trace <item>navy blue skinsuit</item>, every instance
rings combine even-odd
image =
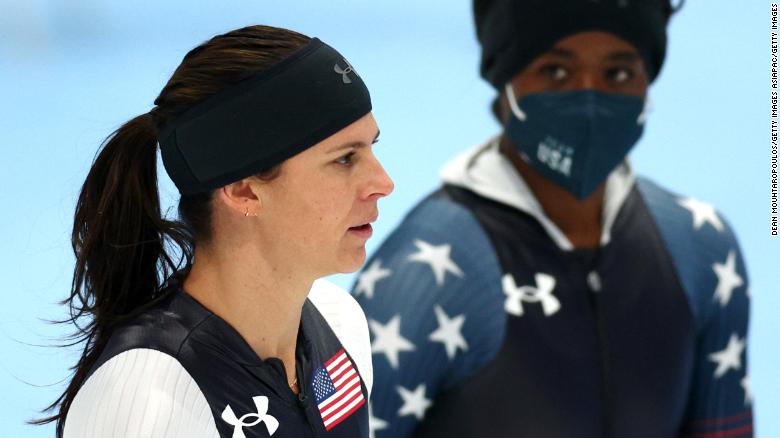
[[[373,421],[380,425],[376,437],[528,437],[559,438],[582,437],[658,438],[684,436],[703,438],[752,436],[752,417],[745,358],[749,300],[745,268],[738,245],[728,226],[693,225],[692,213],[680,204],[681,198],[640,177],[632,187],[613,223],[610,242],[596,250],[561,250],[534,217],[508,205],[478,195],[467,189],[446,184],[415,207],[367,263],[367,271],[381,272],[368,290],[359,280],[353,292],[369,319],[374,347]],[[395,324],[399,328],[394,346],[395,364],[379,334]],[[437,266],[421,259],[425,248],[435,248],[446,260]],[[408,394],[417,391],[411,402]]]
[[[260,359],[235,329],[222,319],[204,307],[186,293],[175,287],[162,301],[122,326],[113,335],[93,370],[120,353],[137,348],[158,350],[175,358],[193,378],[208,402],[220,437],[231,438],[238,426],[247,438],[271,436],[262,422],[251,427],[231,425],[221,416],[228,405],[237,418],[259,411],[253,399],[262,396],[268,399],[267,413],[278,420],[279,426],[273,433],[273,438],[296,437],[368,438],[368,403],[362,402],[329,431],[325,427],[316,402],[314,385],[316,373],[323,373],[322,366],[344,349],[333,331],[313,304],[308,299],[303,306],[296,356],[298,366],[297,373],[300,391],[297,396],[289,389],[283,363],[278,358]],[[368,398],[365,386],[361,379],[360,387],[364,399]],[[256,419],[248,415],[243,423],[250,424]],[[357,368],[350,357],[351,367]]]

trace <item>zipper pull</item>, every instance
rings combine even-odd
[[[603,286],[602,282],[601,277],[597,271],[593,270],[588,273],[586,280],[589,288],[592,292],[596,293],[601,292]]]

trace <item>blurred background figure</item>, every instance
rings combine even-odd
[[[394,194],[385,200],[367,250],[372,253],[417,202],[441,184],[438,171],[453,155],[497,133],[497,123],[489,107],[498,92],[479,76],[480,45],[475,37],[471,1],[434,0],[417,2],[339,0],[307,2],[296,8],[284,0],[254,1],[192,3],[179,1],[118,3],[91,0],[71,4],[50,0],[0,1],[0,67],[2,163],[0,199],[5,207],[0,218],[0,272],[4,280],[4,305],[0,307],[0,418],[4,435],[24,438],[53,436],[52,428],[25,425],[62,391],[69,376],[64,370],[76,360],[80,351],[49,348],[71,330],[43,321],[68,317],[57,303],[70,288],[73,262],[69,239],[73,208],[96,145],[109,133],[150,105],[186,52],[199,40],[253,22],[305,30],[335,46],[356,65],[371,88],[374,113],[381,122],[382,140],[376,154],[396,183]],[[757,436],[780,436],[780,420],[771,414],[780,406],[780,385],[775,366],[780,359],[774,336],[780,329],[775,313],[779,306],[777,260],[780,242],[769,238],[769,6],[761,2],[716,1],[689,1],[668,27],[669,44],[664,68],[650,90],[654,108],[645,131],[630,155],[635,172],[661,182],[669,189],[715,204],[739,236],[753,292],[748,352],[749,370],[757,402],[754,407]],[[174,218],[179,193],[163,171],[159,173],[161,208]],[[343,287],[351,286],[354,275],[331,277]],[[380,353],[373,358],[377,363],[388,360]],[[373,421],[381,437],[381,420]],[[399,352],[400,363],[411,353]],[[523,306],[532,312],[536,303]]]
[[[650,106],[648,88],[662,69],[666,52],[666,28],[676,8],[667,0],[635,1],[474,0],[474,19],[482,52],[480,73],[500,94],[492,107],[503,132],[454,158],[441,171],[443,186],[418,204],[369,261],[353,290],[367,314],[372,332],[377,386],[373,401],[374,414],[386,427],[378,436],[463,437],[600,437],[753,436],[752,405],[746,358],[749,304],[747,273],[737,240],[725,220],[710,204],[672,192],[636,174],[626,157],[643,133]]]

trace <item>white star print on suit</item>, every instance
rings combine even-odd
[[[400,327],[401,319],[400,315],[396,315],[385,325],[373,320],[368,320],[371,331],[374,335],[374,340],[371,345],[372,353],[384,353],[392,368],[397,369],[399,362],[399,353],[403,351],[410,351],[415,350],[414,344],[400,334]]]
[[[725,349],[711,354],[709,355],[710,361],[717,363],[717,367],[714,373],[714,378],[720,378],[724,375],[731,369],[737,370],[741,369],[741,355],[745,348],[745,340],[739,338],[737,334],[732,334]]]
[[[370,438],[375,438],[375,431],[382,430],[387,428],[388,424],[387,422],[379,418],[374,416],[373,411],[369,403],[369,426]]]
[[[721,306],[726,306],[730,300],[734,289],[743,285],[743,280],[736,271],[736,254],[734,250],[730,250],[724,264],[718,263],[713,264],[713,268],[718,278],[718,284],[715,293],[715,298],[719,300]]]
[[[724,227],[713,206],[693,198],[686,198],[677,201],[679,205],[689,210],[693,217],[693,225],[694,229],[698,230],[706,223],[710,223],[718,232],[723,231]]]
[[[502,278],[502,285],[505,296],[505,309],[507,313],[517,316],[522,316],[524,312],[522,301],[530,303],[541,303],[544,314],[548,317],[553,315],[559,311],[561,307],[559,300],[552,294],[556,283],[555,278],[545,273],[536,273],[535,278],[536,286],[528,286],[517,287],[514,279],[511,274],[505,274]]]
[[[744,405],[748,405],[752,404],[753,398],[752,390],[749,376],[745,374],[745,377],[740,381],[740,385],[745,392]]]
[[[750,385],[750,377],[746,374],[739,383],[739,384],[745,392],[745,406],[753,403],[753,390]]]
[[[403,400],[403,404],[398,412],[399,417],[407,415],[414,415],[418,420],[422,420],[425,416],[425,412],[432,404],[431,400],[427,399],[425,396],[426,384],[419,384],[413,392],[401,386],[397,386],[397,390]]]
[[[410,255],[407,259],[411,261],[425,263],[429,264],[435,276],[437,285],[442,285],[444,281],[447,271],[459,277],[463,277],[463,273],[450,257],[451,249],[451,245],[447,244],[439,245],[431,245],[430,243],[417,239],[413,242],[419,251]]]
[[[431,341],[440,342],[444,344],[448,358],[451,360],[455,355],[459,347],[464,351],[468,350],[468,345],[461,332],[462,327],[465,321],[465,315],[459,315],[453,318],[449,318],[442,308],[437,304],[434,309],[439,326],[435,331],[430,334],[429,338]]]
[[[376,283],[380,280],[390,276],[392,271],[381,267],[381,260],[377,259],[359,276],[355,290],[355,294],[359,296],[362,292],[369,299],[373,298]]]

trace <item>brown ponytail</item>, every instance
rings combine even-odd
[[[84,183],[75,210],[72,245],[76,260],[70,294],[63,302],[70,310],[68,321],[77,327],[68,345],[83,344],[81,357],[73,368],[74,374],[66,390],[46,409],[57,414],[31,422],[41,424],[57,421],[56,436],[62,438],[66,416],[76,394],[85,381],[116,327],[154,304],[163,290],[163,285],[175,275],[185,275],[191,264],[196,243],[208,241],[211,230],[211,194],[182,197],[179,203],[180,221],[166,220],[161,214],[157,180],[157,133],[159,128],[194,105],[226,87],[267,69],[307,43],[309,38],[288,30],[262,26],[252,26],[217,36],[189,52],[155,101],[155,108],[150,112],[130,120],[109,136],[95,159]]]
[[[72,337],[74,343],[84,342],[81,358],[74,368],[75,373],[66,390],[48,409],[61,405],[59,414],[36,422],[44,423],[60,419],[65,414],[107,341],[107,335],[117,325],[153,301],[163,282],[178,269],[189,264],[192,258],[193,242],[187,230],[178,223],[165,220],[161,216],[157,182],[156,129],[151,114],[144,114],[129,121],[112,134],[103,145],[92,166],[83,185],[77,202],[71,239],[76,261],[70,295],[63,303],[69,306],[70,316],[68,320],[77,324],[77,332]],[[166,251],[166,240],[178,247],[180,259],[174,262]],[[57,436],[62,436],[64,422],[58,421]],[[81,323],[85,317],[89,318],[88,322]]]

